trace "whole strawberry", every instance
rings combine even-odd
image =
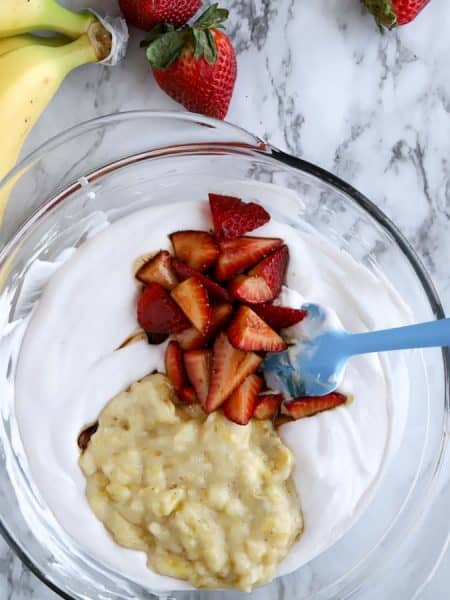
[[[171,24],[158,25],[150,32],[147,50],[147,56],[158,84],[168,95],[191,111],[222,119],[226,116],[231,99],[237,75],[237,65],[235,52],[230,40],[219,28],[228,16],[228,11],[215,4],[207,9],[191,27],[185,27],[177,32]]]
[[[429,2],[431,0],[362,0],[365,5],[374,16],[376,21],[380,27],[384,27],[392,29],[398,26],[407,24],[416,18],[416,17]]]
[[[119,0],[119,4],[122,12],[127,21],[137,27],[146,31],[150,31],[155,25],[166,22],[170,23],[176,28],[183,26],[199,9],[201,5],[201,0]]]

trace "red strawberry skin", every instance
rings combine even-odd
[[[312,397],[299,397],[286,404],[285,407],[291,417],[298,419],[311,416],[321,412],[335,408],[345,403],[348,400],[346,396],[337,392],[333,392],[324,396]]]
[[[177,285],[178,281],[172,267],[172,259],[170,253],[164,250],[162,250],[145,262],[138,270],[134,276],[142,283],[146,285],[153,283],[158,283],[166,289],[170,290]]]
[[[179,231],[171,234],[170,237],[175,253],[178,259],[184,262],[190,267],[199,271],[205,271],[215,262],[219,254],[219,248],[217,243],[211,234],[203,231],[190,231]]]
[[[194,55],[194,49],[190,44],[185,47],[178,58],[164,70],[153,68],[153,74],[159,86],[171,97],[192,112],[202,114],[220,119],[224,119],[228,111],[237,75],[237,63],[234,48],[226,34],[216,29],[211,30],[217,49],[217,61],[210,66],[203,57],[196,59]]]
[[[414,20],[417,16],[428,4],[430,0],[362,0],[372,14],[379,25],[391,29],[395,27],[407,24]]]
[[[272,305],[270,304],[257,304],[252,307],[253,311],[258,315],[274,330],[278,330],[292,326],[302,321],[306,317],[308,313],[304,310]]]
[[[176,258],[175,257],[172,261],[173,268],[180,280],[189,279],[187,278],[193,277],[197,278],[204,286],[207,290],[210,298],[222,302],[231,302],[231,297],[227,290],[222,287],[211,279]]]
[[[178,390],[187,385],[187,377],[185,369],[182,351],[179,344],[175,341],[170,341],[166,349],[165,358],[165,367],[167,376],[176,390]]]
[[[177,333],[182,331],[190,326],[190,322],[182,311],[172,299],[167,291],[160,285],[156,283],[151,283],[143,292],[138,299],[137,314],[139,325],[147,332],[155,334],[162,334]]]
[[[277,238],[265,238],[246,236],[248,237],[240,237],[230,240],[225,240],[220,243],[220,254],[215,269],[215,278],[221,281],[225,281],[257,264],[261,260],[272,252],[283,243],[281,239]]]
[[[186,23],[199,9],[201,5],[201,0],[119,0],[119,4],[122,12],[128,22],[141,29],[148,31],[158,24],[166,22],[171,23],[176,28],[180,27]]]
[[[229,290],[234,298],[250,304],[266,303],[273,300],[279,295],[285,275],[289,257],[289,252],[287,246],[283,245],[249,271],[248,275],[239,275],[229,283]]]
[[[243,235],[267,223],[270,219],[270,215],[263,207],[256,203],[251,202],[247,204],[238,198],[211,193],[209,196],[209,201],[215,232],[218,239],[232,239]]]
[[[217,304],[211,308],[211,320],[209,328],[205,335],[201,334],[198,330],[193,327],[186,329],[180,333],[175,335],[176,338],[183,350],[192,350],[199,349],[205,346],[214,336],[217,333],[225,327],[231,316],[233,309],[230,304],[222,303],[224,304]]]
[[[404,25],[410,22],[415,19],[418,14],[423,10],[430,0],[392,0],[392,7],[395,14],[397,18],[398,25]]]
[[[216,339],[214,344],[213,351],[210,384],[207,397],[204,406],[205,411],[209,413],[217,409],[245,379],[249,375],[253,373],[261,364],[262,358],[256,354],[251,352],[247,353],[237,349],[232,346],[226,334],[222,332]]]
[[[211,352],[208,350],[192,350],[185,353],[184,358],[185,365],[188,377],[195,391],[200,403],[204,404],[208,393],[210,374]]]
[[[282,394],[265,394],[258,396],[254,413],[253,417],[260,420],[271,419],[276,417],[279,411],[283,398]]]
[[[287,346],[286,342],[257,315],[253,310],[246,306],[240,306],[228,330],[228,337],[233,346],[242,350],[249,351],[255,351],[278,352],[285,350]]]
[[[242,384],[236,389],[225,403],[223,407],[225,416],[231,421],[240,425],[247,425],[252,417],[254,413],[258,394],[262,388],[263,384],[263,380],[254,373],[246,378]]]
[[[197,330],[202,334],[206,334],[210,324],[211,316],[211,310],[207,290],[198,279],[191,277],[176,286],[171,292],[171,296],[179,306]]]
[[[283,244],[283,246],[271,254],[252,269],[249,273],[250,277],[253,275],[263,277],[269,286],[275,298],[279,295],[285,275],[289,257],[289,252],[287,246]]]

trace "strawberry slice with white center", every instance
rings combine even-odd
[[[215,194],[209,194],[209,201],[215,232],[218,239],[232,239],[243,235],[267,223],[270,219],[270,215],[263,207],[256,203],[245,203],[241,199],[234,197]]]
[[[186,263],[190,267],[199,271],[205,271],[214,264],[219,255],[219,247],[216,241],[212,235],[203,231],[194,231],[188,230],[186,231],[179,231],[171,234],[170,237],[176,257],[180,260]]]
[[[204,404],[208,393],[210,379],[211,357],[211,351],[207,350],[192,350],[185,353],[184,357],[184,361],[188,377],[195,391],[200,403]]]
[[[229,292],[211,279],[176,258],[172,260],[174,270],[181,281],[190,277],[196,277],[206,288],[211,299],[220,302],[231,302],[231,297]]]
[[[341,393],[335,392],[324,396],[312,397],[302,397],[296,398],[292,401],[286,404],[285,407],[290,416],[296,419],[312,416],[318,413],[335,408],[347,402],[347,397]]]
[[[254,312],[260,316],[271,328],[278,330],[292,326],[302,321],[306,317],[308,313],[304,310],[268,304],[255,304],[252,308]]]
[[[247,425],[254,414],[258,394],[263,386],[263,380],[254,373],[246,378],[242,384],[236,389],[225,403],[223,409],[225,416],[231,421],[240,425]]]
[[[211,319],[210,326],[207,333],[205,335],[201,334],[198,330],[193,327],[186,329],[180,333],[175,335],[175,337],[183,350],[191,350],[203,348],[216,333],[224,328],[229,320],[233,311],[233,307],[229,304],[223,303],[211,307]]]
[[[262,394],[258,396],[253,416],[259,420],[271,419],[275,418],[278,414],[280,409],[283,398],[282,394]]]
[[[257,315],[252,309],[247,306],[240,306],[228,329],[228,337],[233,346],[245,351],[256,351],[279,352],[287,348],[286,342]]]
[[[165,357],[165,368],[167,376],[176,390],[179,390],[183,387],[187,386],[188,382],[183,358],[183,352],[177,341],[170,341],[166,348]]]
[[[247,353],[237,349],[232,346],[226,334],[222,332],[216,339],[214,344],[213,351],[211,374],[211,379],[207,397],[204,406],[205,411],[209,413],[219,408],[237,387],[243,382],[246,377],[254,372],[261,364],[263,358],[252,352]]]
[[[225,281],[257,264],[259,261],[267,256],[284,243],[280,238],[246,237],[239,237],[237,238],[220,242],[220,253],[215,268],[215,278],[220,281]]]
[[[176,286],[171,293],[172,297],[182,310],[194,326],[200,333],[205,334],[208,330],[211,318],[211,312],[207,290],[204,286],[197,278],[191,277]]]
[[[147,333],[156,334],[163,334],[178,333],[190,326],[190,322],[187,318],[184,313],[172,299],[167,291],[159,283],[151,283],[142,293],[138,299],[137,312],[137,317],[139,324]]]
[[[229,291],[234,298],[249,304],[265,303],[273,300],[273,294],[267,282],[261,277],[255,276],[239,275],[229,283]]]
[[[289,252],[287,246],[283,245],[249,271],[248,275],[240,275],[231,281],[229,288],[232,295],[236,298],[244,302],[255,304],[269,302],[273,300],[279,295],[285,275],[289,257]]]
[[[198,403],[198,399],[194,389],[191,387],[187,386],[182,388],[178,391],[178,397],[181,402],[185,404],[193,404]]]
[[[153,283],[157,283],[166,289],[171,290],[178,284],[178,280],[172,267],[172,258],[169,252],[162,250],[145,262],[138,270],[135,275],[136,279],[146,285]]]

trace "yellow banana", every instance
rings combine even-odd
[[[41,37],[30,35],[18,35],[13,37],[0,39],[0,56],[12,51],[25,47],[38,44],[54,47],[60,46],[68,42],[68,39],[63,36]]]
[[[109,53],[111,41],[102,32],[93,39],[85,33],[75,41],[59,47],[53,47],[37,44],[20,48],[0,56],[0,130],[1,134],[0,155],[0,181],[15,164],[25,140],[30,131],[68,73],[80,65],[104,59]],[[0,223],[2,218],[11,185],[0,188]]]
[[[37,30],[49,30],[58,32],[72,38],[76,38],[88,31],[91,24],[97,21],[96,17],[90,12],[77,13],[63,7],[54,0],[0,0],[0,38],[9,37],[19,34]]]

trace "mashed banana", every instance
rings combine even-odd
[[[268,421],[252,421],[247,427],[230,423],[219,411],[208,416],[197,406],[176,406],[173,389],[165,376],[154,373],[110,401],[100,415],[98,429],[79,461],[87,480],[87,497],[93,511],[120,545],[147,553],[149,567],[158,573],[187,580],[195,586],[208,588],[227,587],[249,590],[272,579],[277,565],[301,533],[303,524],[292,477],[293,457]]]

